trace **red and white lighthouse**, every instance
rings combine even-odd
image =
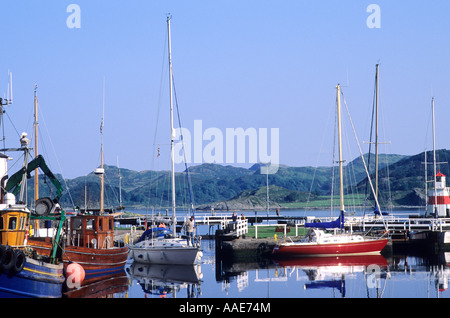
[[[439,171],[436,175],[436,185],[430,191],[428,199],[428,214],[434,215],[438,217],[450,217],[450,187],[446,187],[446,176]]]

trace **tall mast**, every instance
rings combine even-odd
[[[120,171],[119,162],[119,158],[117,157],[118,176],[119,180],[119,208],[122,209],[122,192],[121,187],[122,177]]]
[[[101,133],[101,171],[104,172],[104,168],[103,161],[104,161],[103,154],[103,132],[104,120],[105,100],[105,78],[103,81],[103,107],[102,120],[100,129]],[[100,177],[101,181],[100,206],[100,213],[101,215],[104,211],[104,173],[101,173]]]
[[[436,179],[436,154],[435,135],[435,121],[434,102],[434,97],[432,97],[432,116],[433,136],[433,160],[434,186],[434,207],[435,217],[438,217],[437,202],[437,198]]]
[[[375,102],[376,106],[375,115],[375,195],[378,200],[378,115],[379,85],[379,64],[376,64],[376,95]],[[376,206],[377,210],[380,208]]]
[[[172,68],[171,45],[170,16],[167,17],[168,39],[168,48],[169,70],[169,81],[170,103],[170,125],[171,147],[171,167],[172,201],[172,209],[173,221],[176,226],[176,212],[175,189],[175,173],[174,146],[175,132],[173,122],[173,87]]]
[[[35,140],[35,158],[37,158],[38,154],[38,112],[37,108],[38,104],[37,99],[37,84],[35,84],[34,97],[34,116],[35,122],[34,120]],[[35,184],[34,188],[35,192],[35,202],[39,199],[39,195],[38,172],[38,168],[36,168],[35,171]]]
[[[336,87],[337,91],[337,104],[338,126],[338,136],[339,158],[339,165],[340,187],[340,208],[341,212],[344,212],[344,203],[343,182],[343,169],[342,150],[341,129],[341,112],[340,91],[340,85],[339,83]]]

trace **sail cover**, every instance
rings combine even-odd
[[[321,229],[334,228],[338,228],[343,229],[344,227],[344,211],[341,211],[340,215],[336,220],[328,222],[321,222],[305,223],[305,227],[319,228]]]

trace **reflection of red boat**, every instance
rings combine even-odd
[[[380,254],[376,255],[364,255],[342,256],[316,257],[302,257],[287,259],[280,259],[275,261],[276,264],[284,267],[293,266],[312,266],[310,267],[318,266],[316,267],[325,266],[362,266],[377,265],[383,267],[387,267],[388,263],[386,259]]]

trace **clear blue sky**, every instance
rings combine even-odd
[[[37,83],[40,109],[41,152],[47,157],[53,171],[70,178],[90,173],[99,163],[103,78],[107,79],[104,135],[106,164],[115,165],[118,157],[121,167],[136,170],[167,169],[168,110],[166,58],[166,13],[172,14],[172,48],[176,87],[184,126],[192,130],[194,120],[202,120],[203,127],[230,128],[280,128],[280,163],[295,166],[329,165],[331,161],[329,142],[332,138],[336,84],[341,83],[361,142],[368,140],[376,62],[380,64],[382,122],[379,139],[390,142],[382,152],[412,155],[431,148],[430,111],[431,96],[436,100],[436,147],[450,149],[447,120],[450,116],[450,2],[445,0],[433,1],[378,1],[226,0],[102,1],[72,0],[20,1],[4,0],[0,2],[2,51],[0,62],[0,93],[6,97],[9,69],[13,72],[14,103],[7,108],[6,128],[7,146],[17,146],[17,131],[32,134],[34,84]],[[72,3],[79,5],[81,12],[81,28],[67,28],[66,20],[70,14],[65,9]],[[368,28],[366,21],[370,14],[365,9],[374,2],[381,8],[381,28]],[[164,164],[154,160],[154,139],[160,146]],[[350,156],[354,158],[359,154],[354,147]],[[348,143],[355,143],[350,130]],[[160,131],[154,138],[156,122]],[[156,121],[158,108],[162,117]]]

